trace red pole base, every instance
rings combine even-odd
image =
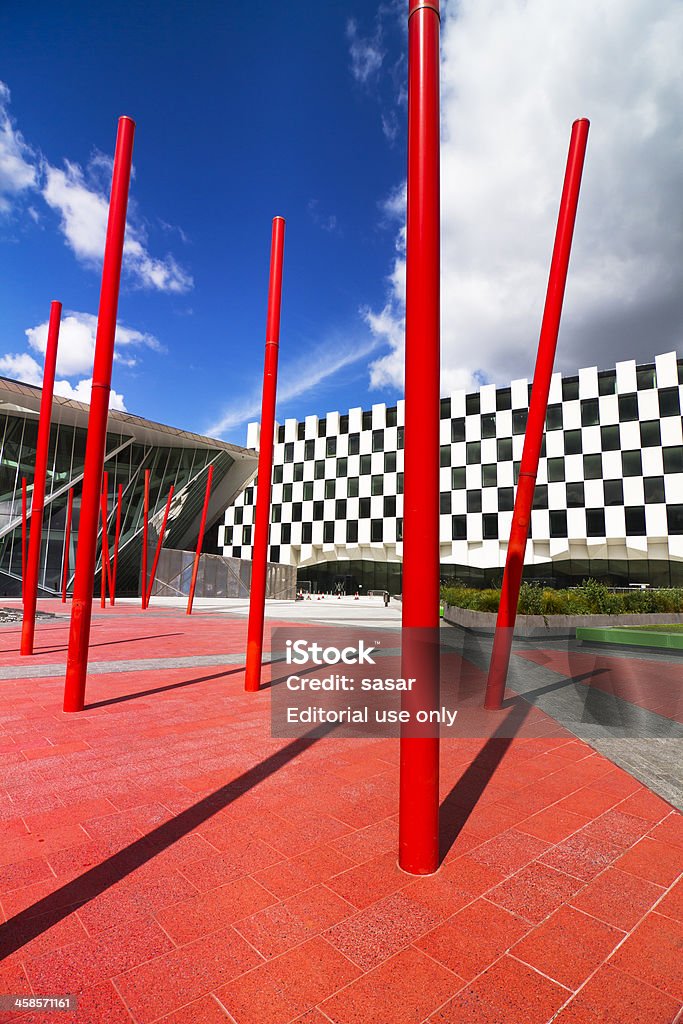
[[[67,658],[66,681],[63,710],[68,713],[83,711],[87,672],[87,659],[76,657]],[[74,597],[72,601],[72,607],[69,644],[69,650],[79,652],[88,649],[92,608],[92,601],[84,601]]]

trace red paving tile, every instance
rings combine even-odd
[[[620,1023],[628,1006],[643,1024],[668,1024],[681,993],[676,973],[683,913],[683,883],[666,891],[683,867],[682,816],[625,773],[538,714],[534,735],[513,740],[496,767],[483,740],[466,739],[442,743],[443,865],[436,875],[412,879],[396,865],[398,750],[397,740],[347,741],[330,737],[297,750],[269,736],[269,693],[245,696],[240,665],[100,674],[89,679],[89,709],[81,716],[61,714],[61,678],[5,680],[0,698],[0,922],[0,950],[17,948],[0,967],[0,991],[69,990],[81,995],[80,1016],[64,1015],[63,1024],[157,1024],[422,1024],[426,1020],[464,1024],[546,1024],[562,1005],[561,1024]],[[242,651],[247,620],[151,610],[147,617],[124,607],[94,617],[92,660]],[[39,629],[37,664],[64,660],[69,621]],[[0,664],[21,664],[9,632],[0,633]],[[74,913],[82,876],[89,878],[88,901]],[[468,685],[482,685],[482,673],[470,672]]]

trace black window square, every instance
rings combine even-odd
[[[483,539],[498,539],[498,515],[494,513],[483,514]]]
[[[285,436],[285,429],[284,425],[279,425],[277,432],[277,443],[283,443]]]
[[[337,478],[343,478],[347,476],[348,465],[347,458],[341,457],[337,458],[336,467],[336,474]]]
[[[396,488],[397,494],[403,494],[404,490],[404,476],[403,472],[398,472],[396,479]]]
[[[386,473],[395,472],[397,463],[396,455],[396,451],[389,451],[384,453],[384,472]]]
[[[473,441],[466,444],[466,464],[471,465],[481,463],[481,442],[477,441]],[[449,459],[449,466],[450,464],[450,457]]]
[[[564,450],[566,455],[579,454],[582,452],[582,438],[580,429],[576,429],[574,430],[568,430],[564,431]]]
[[[579,397],[579,377],[572,377],[562,379],[562,396],[564,402],[568,401],[577,400]]]
[[[633,506],[625,508],[626,536],[646,536],[645,508],[642,506]]]
[[[363,431],[372,429],[372,410],[362,412],[362,427]]]
[[[394,517],[396,513],[396,497],[392,495],[390,496],[385,496],[383,500],[383,513],[384,517]]]
[[[313,460],[315,456],[315,442],[313,439],[309,439],[304,442],[304,459],[308,461]]]
[[[511,487],[506,487],[498,489],[498,508],[499,512],[509,511],[513,511],[514,505],[514,489]]]
[[[440,468],[450,467],[451,459],[451,449],[450,444],[440,446]]]
[[[599,452],[594,454],[585,454],[583,457],[583,471],[584,479],[590,480],[593,479],[601,479],[603,471],[602,468],[602,457]]]
[[[237,545],[233,546],[233,557],[240,558],[242,552],[241,545]]]
[[[606,507],[611,506],[620,506],[624,504],[623,489],[623,483],[621,479],[603,480],[604,503]]]
[[[370,506],[371,508],[370,498],[366,497],[359,499],[359,514],[360,518],[370,518]]]
[[[334,529],[335,525],[334,522],[326,521],[323,525],[323,543],[334,543]]]
[[[326,419],[323,418],[318,421],[318,437],[322,438],[326,436]]]
[[[523,434],[525,432],[528,418],[528,409],[521,409],[519,410],[514,410],[512,414],[512,429],[513,435]]]
[[[680,415],[681,411],[678,388],[660,389],[658,393],[659,411],[661,417],[676,416]]]
[[[281,526],[281,543],[286,544],[291,544],[291,523],[283,523]]]
[[[383,487],[384,479],[383,474],[375,474],[371,476],[371,494],[374,496],[378,496],[383,494]]]
[[[365,454],[360,456],[360,475],[369,475],[371,472],[371,463],[372,465],[371,455]]]
[[[227,545],[233,545],[234,526],[230,526],[225,528],[224,539],[224,543]]]
[[[336,456],[337,446],[337,439],[334,435],[326,439],[326,457],[332,457]]]
[[[324,460],[317,460],[314,464],[314,479],[325,479],[325,464]]]
[[[273,469],[273,483],[282,483],[283,477],[283,464],[276,464]]]
[[[359,477],[349,477],[347,481],[347,497],[358,497],[359,491]]]
[[[641,447],[651,447],[661,445],[661,436],[659,420],[651,420],[649,421],[643,421],[639,424],[640,429]]]
[[[294,460],[294,442],[288,442],[284,447],[284,463],[292,463]]]
[[[453,490],[465,489],[466,485],[466,471],[465,467],[454,467],[451,472],[451,485]]]
[[[348,441],[348,455],[355,455],[359,454],[360,442],[360,435],[357,433],[349,434]]]
[[[450,491],[446,492],[440,492],[440,514],[451,514],[452,495]]]
[[[599,406],[597,398],[581,400],[581,420],[582,426],[594,426],[599,424]]]
[[[496,390],[496,410],[499,411],[509,410],[512,408],[511,393],[510,387]]]
[[[518,484],[521,466],[521,462],[515,461],[513,464],[513,476],[514,484],[516,485]]]
[[[546,430],[550,431],[554,430],[563,429],[563,414],[562,405],[558,403],[559,404],[548,405],[546,416]]]
[[[372,452],[380,452],[384,450],[384,432],[382,429],[372,430]]]
[[[471,415],[480,414],[480,395],[478,392],[466,396],[466,414]]]
[[[396,521],[396,541],[403,541],[403,517],[398,517]]]
[[[395,427],[397,424],[397,407],[393,406],[386,409],[386,427]]]
[[[600,396],[616,394],[616,371],[602,371],[598,373],[598,391]]]
[[[499,438],[497,441],[497,460],[499,463],[512,461],[513,455],[513,448],[512,437],[508,438]]]
[[[337,499],[335,502],[335,519],[342,520],[346,518],[346,514],[347,506],[346,499]]]
[[[563,457],[557,457],[547,459],[547,474],[549,482],[561,482],[565,480],[565,466]]]
[[[373,519],[371,522],[371,542],[383,542],[383,519]]]
[[[283,503],[288,503],[292,501],[293,491],[293,487],[291,483],[287,483],[283,485],[283,489],[282,493],[283,497]]]
[[[535,484],[532,507],[535,509],[548,509],[548,487],[544,484]]]
[[[665,501],[665,497],[664,476],[658,476],[656,477],[645,477],[643,481],[644,493],[644,499],[646,504],[653,503],[661,503]]]
[[[683,535],[683,504],[667,506],[668,535],[676,535]]]
[[[618,396],[619,422],[630,422],[638,420],[638,402],[636,393],[624,394]]]
[[[303,480],[303,474],[304,466],[302,462],[294,463],[293,472],[293,478],[295,482],[299,482]]]
[[[663,455],[663,462],[664,472],[668,474],[679,473],[683,473],[683,445],[665,447],[662,449]]]
[[[404,427],[400,425],[397,429],[397,449],[400,450],[404,448]]]
[[[466,515],[458,515],[456,516],[452,516],[452,540],[459,540],[466,539],[467,536]]]
[[[495,414],[491,413],[489,414],[483,414],[481,417],[481,438],[494,438],[496,435],[496,418]]]
[[[642,459],[640,449],[625,451],[621,453],[622,465],[622,473],[624,477],[642,476]]]
[[[494,464],[487,464],[482,466],[482,486],[485,487],[497,486],[497,464],[493,463]]]
[[[620,429],[618,424],[601,426],[600,430],[601,434],[601,447],[602,451],[611,451],[620,449]]]
[[[357,543],[358,539],[358,521],[347,521],[346,528],[346,539],[347,543]]]
[[[567,531],[567,513],[563,510],[557,510],[549,512],[550,538],[565,538],[568,536]]]
[[[323,501],[318,500],[313,502],[313,521],[322,521],[324,517],[324,505]]]
[[[570,482],[566,484],[566,504],[568,508],[584,507],[585,503],[584,485],[583,482]]]
[[[270,545],[269,552],[269,560],[271,563],[275,563],[279,562],[280,554],[280,545]]]
[[[647,366],[640,366],[636,368],[637,388],[639,391],[643,390],[650,389],[656,386],[656,373],[654,364]]]
[[[304,440],[305,428],[305,422],[302,421],[297,424],[297,440]]]
[[[271,507],[271,513],[270,518],[272,523],[280,523],[282,514],[282,504],[273,504]]]
[[[340,416],[339,427],[339,434],[348,434],[349,428],[349,414],[344,414]]]
[[[605,518],[604,509],[588,509],[586,512],[586,533],[587,537],[602,537],[606,535]]]
[[[248,487],[244,492],[244,506],[253,504],[254,491],[254,487]]]
[[[292,504],[292,522],[302,522],[302,502],[296,502]]]
[[[460,442],[465,440],[465,417],[460,417],[452,420],[451,423],[451,442]]]
[[[482,509],[482,494],[481,490],[471,490],[467,492],[467,511],[471,513],[479,513]]]
[[[303,500],[313,500],[313,481],[304,481],[303,490]]]
[[[325,481],[324,494],[326,499],[334,499],[336,495],[336,479],[327,479]]]
[[[312,544],[312,522],[304,522],[302,525],[302,531],[301,536],[303,544]]]
[[[451,398],[442,398],[440,401],[440,419],[449,419],[451,416]]]

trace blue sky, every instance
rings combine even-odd
[[[395,400],[402,394],[403,350],[406,1],[287,4],[265,0],[250,3],[117,3],[4,0],[0,14],[0,373],[39,383],[50,299],[65,304],[58,390],[87,399],[105,217],[117,117],[125,112],[137,121],[126,265],[120,303],[114,403],[151,418],[241,442],[259,410],[271,219],[276,213],[287,218],[278,419]],[[567,6],[543,0],[442,0],[442,392],[532,375],[571,121],[588,115],[591,127],[556,366],[565,371],[679,349],[683,306],[683,210],[679,185],[683,142],[683,7],[678,0],[576,0]]]

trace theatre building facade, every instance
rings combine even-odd
[[[610,369],[585,368],[570,376],[553,375],[525,564],[525,577],[552,586],[572,586],[590,575],[611,585],[683,586],[683,436],[682,432],[683,360],[670,351],[645,364],[623,360]],[[296,566],[298,582],[322,591],[384,589],[400,594],[403,523],[403,458],[404,404],[376,406],[288,421],[277,427],[273,469],[269,561]],[[483,386],[477,393],[456,392],[441,400],[440,477],[440,540],[442,580],[487,587],[500,581],[505,560],[531,390],[528,380],[514,380],[509,387]],[[250,559],[253,542],[255,487],[252,483],[237,495],[217,533],[223,555]],[[249,425],[247,449],[258,446],[258,424]]]

